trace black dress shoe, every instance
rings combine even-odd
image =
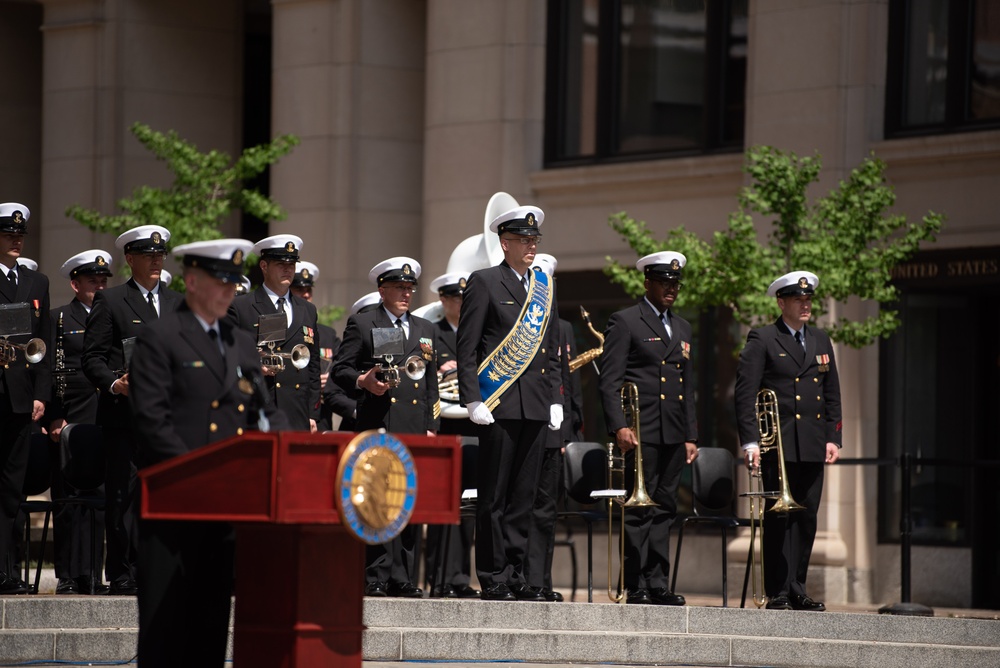
[[[542,589],[541,593],[543,596],[545,601],[552,602],[564,602],[564,597],[560,592],[549,589]]]
[[[458,595],[454,587],[450,584],[446,584],[438,587],[433,587],[430,594],[431,598],[458,598]]]
[[[137,594],[137,583],[133,578],[127,577],[115,581],[110,584],[109,591],[109,595],[124,595],[129,596]]]
[[[385,582],[370,582],[366,584],[364,595],[372,597],[384,597],[388,596],[387,585]]]
[[[454,589],[458,598],[468,599],[475,598],[480,598],[480,594],[479,590],[475,589],[468,585],[461,585],[454,587]]]
[[[658,588],[653,588],[649,590],[649,594],[651,601],[655,604],[662,605],[683,606],[686,602],[685,598],[681,595],[676,594],[663,587]]]
[[[765,609],[788,610],[792,610],[792,604],[787,596],[780,595],[770,598]]]
[[[109,586],[99,581],[95,584],[90,576],[81,576],[75,579],[80,594],[89,595],[105,595],[109,593]]]
[[[30,593],[31,589],[27,584],[17,576],[9,576],[4,573],[0,573],[0,595],[22,595]]]
[[[71,578],[59,578],[57,584],[55,591],[55,594],[60,595],[64,595],[79,594],[80,592],[77,582]]]
[[[629,591],[626,601],[627,604],[651,604],[652,602],[649,591],[644,588],[640,588],[633,591]]]
[[[481,597],[484,600],[499,601],[516,601],[517,599],[508,586],[502,583],[496,583],[485,588],[482,592]]]
[[[807,611],[825,611],[825,604],[814,600],[807,596],[792,595],[789,599],[793,609]]]
[[[546,600],[540,591],[526,584],[522,583],[511,587],[510,590],[518,601],[523,601],[540,602]]]
[[[392,597],[413,598],[422,598],[423,594],[422,590],[411,583],[407,582],[408,583],[390,583],[388,587],[388,595]]]

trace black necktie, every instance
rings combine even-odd
[[[795,337],[796,341],[803,349],[805,348],[802,333],[801,331],[796,331],[795,333]]]
[[[152,314],[154,318],[158,318],[158,314],[156,309],[152,292],[147,292],[147,302],[150,308]]]
[[[525,276],[526,277],[522,277],[521,283],[526,293],[527,293],[529,284],[528,278]]]
[[[394,323],[395,326],[399,328],[402,328],[403,324],[401,319],[399,318],[397,318]]]
[[[16,289],[17,283],[17,278],[15,270],[12,269],[8,272],[7,277],[12,288]]]
[[[224,348],[219,339],[219,333],[215,328],[209,329],[207,333],[212,340],[215,344],[220,353],[224,356]]]
[[[667,311],[661,315],[661,321],[663,324],[667,335],[665,340],[668,342],[670,341],[669,313],[668,311]]]
[[[284,297],[279,297],[277,301],[277,306],[278,312],[285,313],[286,311],[285,307],[286,301]]]

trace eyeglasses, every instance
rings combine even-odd
[[[674,280],[669,280],[653,279],[653,281],[661,286],[666,290],[675,291],[673,290],[678,290],[683,286],[682,282]]]
[[[507,241],[516,242],[523,246],[537,246],[541,244],[541,239],[537,237],[529,237],[519,236],[517,237],[507,237],[506,239]]]
[[[415,291],[415,286],[412,284],[402,284],[387,284],[382,286],[383,288],[388,289],[397,290],[403,292],[409,292],[411,293]]]

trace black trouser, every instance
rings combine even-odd
[[[106,576],[110,583],[136,577],[136,564],[138,560],[138,529],[139,509],[137,471],[134,461],[134,433],[130,430],[116,429],[105,424],[103,428],[105,439],[106,467],[105,492],[106,504],[105,516],[107,549]]]
[[[527,576],[528,584],[537,588],[552,589],[551,569],[555,538],[555,529],[558,510],[557,506],[562,491],[563,455],[561,447],[546,447],[543,453],[540,473],[533,508],[532,526],[529,541]]]
[[[379,582],[394,584],[413,583],[416,578],[416,560],[417,526],[406,526],[397,537],[386,543],[382,544],[368,545],[366,549],[366,562],[365,577],[366,583]]]
[[[785,462],[791,496],[805,509],[784,513],[770,513],[765,511],[763,519],[763,534],[764,586],[766,595],[770,598],[789,595],[806,596],[805,584],[818,522],[818,510],[821,498],[824,478],[824,463]],[[777,453],[772,451],[764,455],[762,465],[762,481],[766,490],[779,490],[778,480]],[[768,500],[764,506],[767,510],[774,504],[774,500]]]
[[[224,664],[227,643],[234,572],[235,532],[230,524],[219,522],[145,521],[141,522],[138,602],[139,616],[138,660],[141,667],[205,666],[215,668]]]
[[[476,536],[476,561],[478,578],[483,587],[499,584],[515,585],[526,584],[526,565],[533,504],[546,436],[546,421],[500,419],[482,428],[478,461],[478,490]]]
[[[30,414],[13,412],[6,390],[0,388],[0,571],[12,576],[16,575],[14,565],[16,561],[14,531],[14,527],[23,495],[24,481],[28,463],[31,421]]]
[[[664,445],[643,444],[642,451],[644,483],[648,494],[659,506],[652,507],[629,508],[625,510],[625,547],[624,580],[626,589],[633,591],[641,589],[669,588],[669,533],[677,511],[677,491],[682,471],[686,461],[686,449],[684,444]],[[635,450],[625,454],[625,485],[630,497],[633,490],[635,471]]]
[[[100,580],[101,576],[100,566],[103,562],[105,529],[103,509],[91,511],[79,504],[69,503],[55,508],[52,515],[55,575],[58,579],[75,579],[93,574]],[[63,479],[59,445],[58,441],[51,445],[52,479],[51,484],[51,499],[74,499],[84,496],[105,494],[103,485],[92,492],[83,494]],[[97,539],[91,544],[92,535]]]

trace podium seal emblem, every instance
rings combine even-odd
[[[339,515],[344,526],[366,544],[378,544],[387,542],[399,535],[410,519],[415,505],[417,486],[417,472],[411,453],[399,439],[383,430],[370,430],[358,434],[348,445],[339,463],[336,482],[336,500]]]

